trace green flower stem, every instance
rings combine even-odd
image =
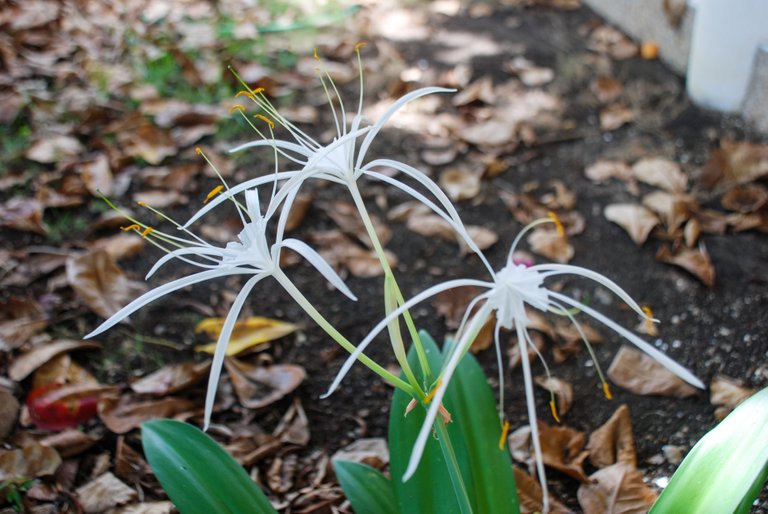
[[[352,343],[336,330],[336,328],[323,317],[282,271],[278,268],[274,273],[274,277],[286,291],[323,330],[350,354],[354,352],[356,348]],[[360,354],[358,360],[372,371],[378,375],[393,386],[398,388],[411,395],[415,395],[415,391],[411,384],[404,381],[387,370],[364,354]]]
[[[447,426],[439,416],[435,424],[438,432],[438,439],[442,453],[446,461],[446,465],[459,506],[461,514],[472,514],[473,512],[459,466],[448,432]]]
[[[349,189],[362,221],[385,273],[385,280],[389,279],[397,302],[402,305],[405,300],[398,286],[392,270],[388,262],[382,246],[369,215],[355,180],[350,182]],[[418,331],[409,312],[405,310],[403,317],[415,347],[417,354],[426,381],[425,388],[432,383],[432,375],[424,349],[418,334]],[[413,374],[406,360],[397,359],[406,375],[410,378]],[[393,344],[398,343],[393,340]]]

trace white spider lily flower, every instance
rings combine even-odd
[[[147,292],[121,309],[85,337],[90,338],[99,335],[146,305],[168,294],[194,284],[217,278],[233,275],[246,275],[250,276],[237,295],[224,321],[214,354],[205,403],[205,428],[209,424],[227,345],[238,317],[248,295],[261,280],[272,276],[306,310],[316,313],[279,267],[281,248],[289,248],[302,256],[314,267],[336,288],[352,300],[356,300],[355,296],[327,262],[314,250],[303,242],[296,239],[282,239],[282,230],[278,230],[279,235],[273,244],[269,244],[267,238],[267,218],[261,214],[257,189],[245,191],[246,208],[236,204],[244,226],[235,240],[222,247],[212,245],[190,231],[183,229],[190,238],[183,238],[160,232],[138,222],[124,229],[134,230],[167,252],[148,272],[147,279],[171,260],[178,259],[204,269],[199,272],[169,282]],[[286,216],[281,216],[279,224],[284,225]],[[169,250],[167,246],[172,246],[177,249]]]
[[[458,340],[444,364],[429,396],[427,416],[416,440],[403,480],[409,479],[416,470],[440,409],[442,400],[452,377],[461,359],[466,353],[480,330],[492,314],[496,315],[495,345],[499,355],[499,328],[515,329],[521,355],[526,356],[529,348],[535,348],[527,330],[529,322],[525,307],[569,317],[585,341],[584,333],[574,316],[574,312],[581,312],[600,322],[647,353],[688,383],[703,389],[705,385],[688,370],[636,335],[601,313],[564,294],[547,288],[544,280],[557,276],[568,275],[589,279],[609,289],[643,318],[648,319],[646,312],[619,286],[607,277],[585,268],[571,265],[548,263],[529,266],[514,262],[512,255],[522,235],[535,225],[553,221],[546,218],[533,222],[523,229],[512,244],[506,264],[501,270],[492,274],[492,280],[462,279],[450,280],[431,287],[417,295],[392,312],[373,328],[342,367],[330,388],[329,393],[336,389],[354,362],[355,355],[364,351],[374,338],[404,311],[443,291],[460,287],[474,286],[486,289],[472,300],[468,306],[457,335]],[[534,390],[529,360],[523,357],[522,362],[527,405],[538,474],[544,493],[545,513],[548,507],[547,491],[535,411]],[[503,377],[500,386],[503,392]],[[471,314],[476,307],[478,312]]]
[[[289,210],[299,189],[305,181],[312,178],[325,180],[348,187],[361,214],[364,208],[357,181],[364,176],[387,184],[399,189],[427,206],[438,215],[448,222],[470,249],[484,260],[481,252],[465,228],[452,202],[434,181],[423,172],[402,162],[390,159],[378,159],[365,163],[369,148],[386,123],[404,106],[424,96],[436,93],[450,93],[456,90],[438,87],[425,87],[411,92],[396,100],[373,125],[367,125],[362,113],[363,103],[363,68],[359,50],[361,44],[356,47],[360,72],[360,89],[357,113],[352,118],[351,123],[347,126],[347,113],[336,86],[328,74],[320,74],[321,82],[326,92],[335,122],[336,135],[328,145],[318,142],[280,114],[261,89],[241,91],[238,95],[245,95],[266,115],[255,115],[269,124],[269,135],[265,134],[250,122],[241,105],[240,113],[262,138],[233,148],[230,152],[239,152],[250,148],[267,147],[298,166],[296,170],[284,172],[288,180],[281,186],[266,214],[268,218],[281,205],[284,210]],[[192,223],[232,195],[258,185],[259,178],[244,182],[218,197],[198,211],[185,226]],[[383,172],[388,169],[394,169],[412,179],[426,190],[431,198],[402,181]],[[275,124],[283,127],[292,137],[293,141],[277,139],[273,131]]]

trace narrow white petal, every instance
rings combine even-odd
[[[493,286],[487,282],[471,279],[458,279],[444,282],[431,287],[423,291],[406,302],[397,309],[393,311],[375,326],[357,347],[355,351],[348,357],[326,393],[320,396],[325,399],[335,391],[354,363],[376,336],[386,328],[394,320],[404,312],[422,301],[443,291],[454,288],[466,286],[477,286],[487,288]]]
[[[641,316],[645,318],[647,316],[642,309],[631,296],[612,280],[599,273],[593,271],[589,269],[572,265],[551,263],[534,265],[531,269],[540,272],[546,277],[564,274],[570,274],[584,277],[599,283],[609,289]]]
[[[225,319],[217,342],[209,377],[205,402],[204,419],[204,430],[208,429],[215,401],[216,392],[229,340],[244,303],[254,286],[268,274],[260,274],[250,278],[239,292],[234,301]]]
[[[470,321],[467,331],[453,348],[452,352],[442,370],[440,374],[441,381],[432,399],[421,429],[414,444],[407,468],[403,475],[402,480],[404,482],[411,478],[417,469],[427,441],[430,436],[444,396],[453,374],[472,341],[485,322],[491,311],[490,306],[486,303]]]
[[[423,96],[435,93],[451,93],[456,91],[454,89],[450,89],[438,87],[426,87],[411,92],[400,98],[389,107],[371,128],[370,132],[361,144],[359,149],[357,162],[355,167],[360,168],[371,143],[383,126],[399,109],[408,103]]]
[[[308,158],[312,155],[313,151],[298,144],[284,140],[268,139],[264,139],[262,140],[256,140],[238,146],[229,150],[230,153],[236,153],[248,149],[256,147],[275,147],[286,150],[291,151]]]
[[[149,271],[145,277],[145,281],[152,276],[165,264],[169,261],[187,255],[212,256],[221,257],[222,253],[222,249],[213,247],[209,247],[193,246],[195,247],[184,248],[172,251],[159,259]],[[187,262],[204,267],[208,266],[201,263],[197,263],[188,259],[181,259]],[[212,267],[219,266],[217,261],[211,264]]]
[[[181,278],[155,288],[129,303],[91,332],[85,336],[86,339],[93,337],[107,330],[138,310],[149,303],[165,295],[185,287],[217,277],[224,276],[248,273],[246,269],[232,268],[231,269],[223,270],[218,269],[205,271]]]
[[[290,238],[282,241],[280,245],[289,248],[297,252],[302,256],[314,267],[337,289],[353,301],[357,301],[357,298],[333,269],[315,250],[305,243],[297,239]]]
[[[201,207],[182,227],[185,229],[223,202],[231,200],[235,195],[247,190],[278,180],[290,179],[300,171],[293,170],[284,172],[274,173],[248,180],[223,192],[212,199]]]
[[[563,294],[549,291],[549,295],[561,302],[576,308],[600,322],[634,344],[668,369],[690,384],[701,389],[705,389],[705,385],[694,375],[690,371],[656,348],[633,333],[601,313]]]

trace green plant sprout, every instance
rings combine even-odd
[[[436,433],[436,452],[453,493],[456,509],[442,512],[486,512],[477,497],[476,473],[467,467],[467,448],[480,448],[475,439],[481,433],[463,431],[475,421],[451,421],[458,413],[451,412],[450,391],[470,347],[484,323],[494,314],[497,318],[495,341],[499,370],[503,370],[499,335],[501,328],[516,331],[523,356],[531,345],[525,306],[569,318],[589,349],[589,343],[575,316],[582,312],[626,338],[692,385],[704,387],[694,375],[636,335],[594,309],[545,286],[546,279],[565,274],[587,278],[608,288],[649,323],[654,320],[615,283],[602,275],[584,268],[557,264],[528,265],[516,262],[511,255],[524,234],[536,225],[550,223],[563,230],[555,215],[532,222],[516,236],[505,262],[498,268],[493,267],[466,229],[452,201],[428,175],[409,165],[391,158],[368,159],[369,150],[376,136],[401,107],[429,94],[453,92],[446,88],[426,87],[411,92],[398,99],[371,125],[363,115],[364,82],[360,43],[355,48],[359,70],[360,90],[355,114],[350,116],[335,84],[315,51],[318,77],[329,104],[336,136],[329,143],[319,142],[280,114],[262,89],[252,89],[245,83],[236,98],[250,101],[230,109],[252,128],[258,139],[235,148],[231,152],[265,148],[274,153],[274,170],[230,187],[202,150],[197,151],[220,176],[222,184],[210,191],[203,205],[184,225],[145,205],[175,227],[180,236],[161,231],[132,218],[124,230],[135,232],[167,252],[148,272],[147,279],[172,260],[179,260],[202,270],[161,285],[134,300],[85,337],[101,334],[152,301],[190,285],[222,277],[240,275],[249,277],[235,298],[227,316],[217,344],[207,390],[203,426],[209,426],[226,348],[235,322],[250,293],[263,279],[273,278],[324,331],[350,354],[325,396],[333,392],[356,360],[362,363],[408,398],[402,410],[420,420],[417,432],[398,432],[397,443],[409,446],[407,462],[394,481],[407,483],[419,473]],[[384,316],[357,346],[340,333],[298,289],[280,267],[280,252],[286,247],[300,254],[336,289],[352,300],[357,298],[325,260],[315,250],[299,239],[285,238],[285,227],[297,194],[307,183],[319,179],[340,186],[349,193],[383,270]],[[488,278],[464,278],[436,284],[406,301],[392,271],[360,190],[363,179],[395,187],[430,209],[452,228],[458,240],[480,259]],[[439,359],[430,358],[430,351],[408,310],[441,290],[476,285],[483,290],[468,306],[454,344],[450,345]],[[208,243],[190,227],[213,210],[229,205],[235,209],[243,225],[238,237],[222,247]],[[546,480],[537,429],[530,363],[522,358],[526,398],[539,480],[544,492],[544,512],[548,510]],[[365,350],[384,329],[403,376],[396,376],[366,355]],[[503,434],[508,426],[504,419],[503,393],[493,423],[494,431]],[[271,188],[268,202],[262,210],[258,189]],[[606,397],[611,395],[604,378],[599,371]],[[288,134],[288,139],[277,138],[277,131]],[[451,442],[458,438],[463,443],[458,447]],[[407,332],[401,332],[401,317]],[[394,169],[399,175],[387,174]]]

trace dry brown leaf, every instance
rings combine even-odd
[[[170,418],[182,413],[191,412],[197,409],[197,405],[189,400],[171,397],[149,401],[141,401],[132,396],[124,395],[119,398],[113,397],[104,397],[99,400],[98,409],[99,417],[109,430],[118,434],[123,434],[138,427],[144,422],[152,419],[163,418]]]
[[[657,494],[644,483],[642,475],[635,468],[623,463],[618,463],[602,469],[591,475],[588,482],[581,485],[577,494],[579,502],[585,514],[646,514],[657,498]]]
[[[691,196],[678,193],[671,193],[661,190],[657,190],[643,197],[642,204],[656,213],[664,222],[666,229],[669,234],[674,234],[690,217],[694,209],[698,207],[695,200]]]
[[[522,359],[520,345],[518,344],[515,336],[512,336],[513,343],[508,346],[508,367],[512,370],[522,363]],[[537,357],[536,349],[540,352],[542,351],[545,345],[543,336],[537,332],[533,332],[529,334],[535,348],[535,349],[528,345],[527,348],[527,359],[530,361]]]
[[[337,201],[329,204],[325,204],[325,211],[346,235],[353,237],[368,248],[373,250],[373,244],[360,217],[357,213],[357,209],[353,203],[344,201]],[[391,231],[379,218],[374,215],[370,215],[371,220],[374,230],[382,245],[385,246],[391,238]]]
[[[753,183],[739,186],[732,188],[721,197],[721,204],[726,209],[746,214],[755,212],[762,209],[768,205],[768,188],[761,184]]]
[[[3,443],[13,430],[16,425],[17,418],[19,413],[20,405],[18,401],[10,392],[5,389],[0,387],[0,443]]]
[[[621,104],[613,104],[602,109],[599,114],[599,121],[601,130],[606,131],[615,130],[628,123],[634,120],[635,115],[633,110]]]
[[[295,398],[293,402],[282,418],[273,432],[273,436],[283,443],[288,444],[293,444],[301,446],[306,446],[310,440],[309,423],[306,414],[299,399]]]
[[[146,242],[144,238],[139,237],[135,234],[122,233],[112,236],[95,240],[91,246],[91,250],[104,250],[115,261],[136,256],[144,249]]]
[[[480,101],[487,104],[493,104],[496,100],[496,95],[494,91],[492,78],[488,77],[483,77],[465,87],[454,96],[451,101],[454,106],[464,106],[476,101]]]
[[[33,375],[32,384],[33,388],[44,386],[51,383],[101,387],[101,385],[94,376],[70,357],[69,353],[60,353],[37,369]]]
[[[636,55],[638,50],[637,45],[628,40],[621,32],[614,28],[607,25],[601,25],[591,32],[589,39],[588,48],[599,53],[606,54],[617,60],[623,60],[631,58]]]
[[[566,237],[562,237],[557,231],[550,228],[537,227],[527,236],[527,241],[532,251],[549,259],[561,263],[567,263],[574,257],[575,250]]]
[[[54,474],[61,464],[61,458],[55,449],[33,442],[23,448],[15,450],[0,450],[0,482],[9,483],[22,483],[30,479]]]
[[[554,394],[556,398],[556,405],[557,411],[560,416],[565,416],[571,407],[573,400],[573,386],[565,380],[550,376],[538,376],[534,378],[534,382],[541,387]]]
[[[125,436],[119,436],[117,443],[114,460],[114,466],[115,474],[121,479],[129,483],[139,483],[152,474],[151,468],[141,455],[127,444]]]
[[[250,409],[259,409],[270,405],[294,391],[302,382],[306,376],[305,370],[300,366],[289,364],[277,364],[269,366],[259,365],[253,365],[228,357],[224,363],[237,396],[242,405]]]
[[[48,322],[41,306],[32,299],[13,296],[4,301],[0,301],[0,350],[10,350],[18,348],[47,327]]]
[[[639,395],[654,395],[671,396],[682,399],[695,395],[697,391],[693,386],[689,385],[651,357],[640,351],[623,344],[614,358],[608,371],[609,378],[615,383],[621,387]]]
[[[97,196],[101,194],[108,196],[112,195],[113,189],[113,178],[112,173],[107,155],[103,153],[99,153],[96,157],[80,164],[80,176],[83,183],[87,189],[92,195]]]
[[[729,412],[742,402],[754,394],[757,390],[747,387],[741,382],[723,375],[716,375],[710,384],[710,403],[718,408],[715,412],[715,417],[719,420],[723,419]]]
[[[582,344],[583,342],[582,335],[573,323],[569,322],[559,322],[555,324],[554,331],[557,336],[567,344]],[[581,322],[580,327],[590,344],[598,344],[603,342],[604,338],[601,333],[596,330],[593,326],[585,322]]]
[[[664,246],[660,247],[656,255],[657,260],[681,267],[698,278],[709,287],[713,287],[715,279],[715,270],[707,251],[701,243],[698,248],[684,248],[673,254],[668,246]]]
[[[550,426],[538,420],[538,425],[540,436],[542,456],[545,465],[558,470],[582,482],[586,482],[587,478],[583,469],[583,465],[589,454],[584,448],[587,441],[586,434],[565,426]]]
[[[172,502],[168,501],[155,501],[153,502],[145,502],[127,505],[111,509],[107,514],[171,514],[176,511]]]
[[[683,235],[684,241],[686,246],[690,248],[694,247],[698,241],[702,230],[701,224],[697,218],[692,218],[687,221],[684,227],[683,231]]]
[[[72,158],[82,153],[84,149],[81,143],[75,138],[71,136],[58,134],[42,137],[33,143],[26,151],[24,155],[28,159],[37,162],[47,164],[58,162]]]
[[[87,514],[97,514],[102,513],[113,507],[126,503],[135,499],[138,493],[121,481],[111,473],[108,472],[101,475],[97,478],[78,488],[75,493],[78,495],[80,505]]]
[[[608,204],[604,209],[604,214],[606,218],[624,228],[636,244],[641,245],[647,240],[648,236],[653,229],[659,222],[659,220],[654,213],[642,205],[627,203]]]
[[[156,371],[137,380],[132,382],[130,386],[133,391],[140,394],[148,394],[158,396],[162,396],[174,393],[187,388],[195,384],[207,375],[210,368],[211,362],[208,361],[200,363],[186,362],[166,365]]]
[[[366,464],[376,469],[383,469],[389,462],[389,452],[387,442],[384,438],[365,438],[357,440],[334,453],[331,459],[332,463],[338,460],[347,461],[351,461]]]
[[[599,160],[585,168],[585,176],[592,181],[596,183],[601,183],[606,181],[611,178],[616,178],[623,181],[631,181],[634,177],[631,169],[626,163],[619,161],[603,160]]]
[[[516,123],[500,118],[494,118],[476,124],[467,126],[460,130],[459,135],[463,140],[481,147],[486,146],[493,147],[506,145],[511,143],[515,143]]]
[[[381,276],[383,271],[375,251],[362,248],[338,230],[313,232],[310,236],[311,240],[315,244],[320,255],[331,265],[337,269],[343,267],[357,277],[367,278]],[[395,255],[386,249],[384,253],[391,268],[395,268],[397,264],[397,259]]]
[[[595,95],[600,103],[605,104],[609,104],[620,97],[624,88],[620,82],[610,77],[596,77],[590,84],[590,89]]]
[[[61,339],[41,345],[28,352],[18,356],[10,367],[8,372],[8,376],[15,381],[20,381],[24,379],[31,373],[52,359],[60,354],[82,349],[91,349],[100,348],[101,344],[91,341],[87,341],[69,340]]]
[[[632,167],[633,172],[636,179],[647,184],[661,188],[669,192],[677,193],[681,193],[686,190],[688,178],[682,171],[679,164],[666,158],[660,157],[648,157],[637,161]]]
[[[701,185],[707,189],[721,188],[727,189],[736,185],[747,183],[768,175],[768,145],[757,144],[746,142],[722,141],[720,148],[713,150],[709,159],[702,168],[700,178]]]
[[[236,322],[227,344],[226,355],[233,356],[257,348],[264,343],[275,340],[290,334],[299,329],[298,325],[278,320],[257,316],[253,316]],[[224,318],[205,318],[198,323],[195,328],[195,333],[205,333],[212,341],[217,341],[224,323]],[[216,342],[208,344],[196,346],[195,351],[214,354],[217,346]]]
[[[172,206],[189,203],[188,197],[176,190],[159,189],[140,191],[133,194],[132,198],[134,202],[146,204],[156,209],[163,209]]]
[[[590,453],[589,460],[596,468],[603,468],[616,463],[623,463],[635,468],[637,463],[636,453],[629,408],[624,404],[619,406],[609,420],[591,434],[586,448]]]
[[[472,170],[464,168],[451,168],[446,170],[440,175],[439,184],[449,197],[456,202],[471,199],[477,196],[481,189],[480,174]]]
[[[539,481],[517,467],[513,466],[515,481],[519,502],[520,514],[536,514],[541,512],[543,508],[543,493]],[[549,512],[553,514],[572,514],[572,511],[552,496],[551,491],[549,494]]]
[[[13,197],[0,206],[0,226],[6,227],[14,230],[37,233],[44,235],[49,231],[43,221],[43,204],[35,199],[20,197]]]
[[[100,436],[87,433],[77,429],[68,429],[61,432],[55,433],[38,440],[41,445],[51,447],[57,450],[62,458],[69,458],[80,454],[92,447],[101,440]]]
[[[438,294],[433,298],[432,305],[438,314],[445,318],[445,324],[447,328],[454,330],[458,328],[465,313],[467,307],[470,301],[480,294],[481,289],[473,286],[449,289]]]
[[[144,118],[134,119],[135,123],[131,126],[127,127],[118,133],[118,139],[123,147],[126,154],[133,157],[139,157],[151,165],[157,165],[167,157],[176,155],[178,151],[176,144],[171,137],[168,132],[159,128]]]
[[[78,295],[93,312],[104,318],[108,318],[117,312],[130,298],[129,282],[122,270],[105,250],[95,250],[78,256],[70,257],[66,264],[66,275],[69,283]]]

